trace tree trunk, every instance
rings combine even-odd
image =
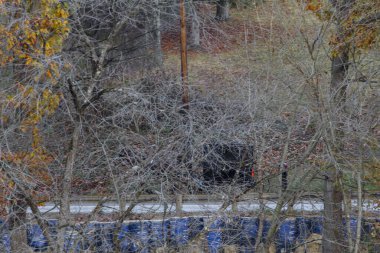
[[[363,213],[362,210],[362,186],[361,173],[362,165],[357,171],[357,178],[358,194],[358,198],[357,202],[358,210],[357,225],[355,242],[354,249],[353,253],[357,253],[359,252],[361,233],[361,226]]]
[[[344,252],[344,233],[342,217],[344,212],[342,208],[343,196],[340,184],[342,174],[336,165],[328,168],[325,179],[324,192],[324,215],[323,234],[322,249],[324,253],[333,252]],[[331,72],[331,91],[333,95],[332,102],[333,112],[331,116],[333,122],[338,120],[333,118],[337,113],[339,111],[343,112],[342,108],[346,99],[346,91],[347,87],[345,81],[348,69],[348,49],[344,48],[332,59]],[[340,140],[344,137],[344,133],[339,122],[336,122],[331,130],[333,134],[332,139],[333,152],[338,155],[342,152],[344,147]],[[339,159],[334,158],[339,164]]]
[[[342,172],[339,168],[343,162],[339,158],[344,150],[344,145],[342,141],[344,134],[343,125],[337,116],[345,112],[344,108],[345,106],[347,86],[346,79],[348,73],[349,61],[349,50],[344,41],[345,32],[343,27],[353,3],[353,0],[337,0],[331,2],[335,10],[336,36],[340,44],[335,49],[331,64],[331,77],[330,90],[332,95],[331,99],[330,122],[332,123],[331,136],[327,136],[333,161],[336,163],[329,168],[326,174],[324,198],[324,218],[323,231],[322,250],[324,253],[331,252],[345,252],[344,231],[342,221],[343,211],[342,207],[343,197],[340,181],[342,180]]]
[[[14,201],[10,207],[9,214],[10,237],[11,249],[11,253],[22,253],[27,252],[30,250],[27,244],[26,221],[26,214],[27,204],[23,195],[17,192]]]
[[[190,37],[191,35],[190,42],[190,46],[193,48],[199,48],[200,46],[200,22],[199,17],[197,14],[197,12],[195,6],[192,6],[191,11],[191,32]]]
[[[36,219],[37,223],[42,230],[42,232],[46,239],[48,244],[48,247],[45,252],[48,253],[52,253],[56,246],[55,241],[50,233],[49,225],[47,220],[43,219],[42,215],[38,208],[37,203],[33,200],[31,196],[26,196],[25,194],[25,200],[27,204],[30,208],[35,219]]]
[[[259,223],[258,234],[255,242],[254,249],[257,252],[259,248],[259,245],[262,244],[262,237],[264,229],[265,215],[265,205],[263,197],[264,190],[264,186],[263,177],[264,179],[263,171],[261,166],[261,162],[259,161],[258,165],[258,169],[257,171],[258,177],[257,181],[259,182],[259,198],[258,196],[260,208],[259,219]]]
[[[70,204],[71,188],[74,165],[75,159],[77,152],[78,145],[80,132],[80,127],[78,122],[73,123],[76,124],[73,131],[71,143],[69,151],[67,156],[66,165],[62,187],[62,194],[60,202],[60,209],[59,226],[57,240],[57,247],[56,252],[62,252],[64,249],[64,238],[66,227],[70,225],[71,221]]]
[[[154,47],[154,54],[156,61],[157,66],[162,66],[163,62],[163,55],[161,45],[161,13],[159,4],[159,0],[154,0],[154,11],[153,9],[154,15],[154,42],[155,40]]]
[[[342,203],[343,198],[339,184],[339,180],[341,176],[334,166],[327,171],[326,176],[324,190],[324,213],[323,234],[322,249],[324,253],[333,252],[345,252],[341,244],[343,241],[343,227],[342,214],[343,216]]]
[[[342,49],[343,51],[332,59],[331,72],[331,92],[333,92],[334,98],[334,105],[338,107],[344,103],[346,98],[346,96],[347,84],[345,84],[345,80],[348,73],[349,58],[347,49]]]
[[[215,19],[221,21],[223,21],[228,20],[229,16],[229,1],[227,0],[218,0],[217,2],[216,15]]]
[[[343,178],[340,178],[340,187],[342,192],[344,209],[345,221],[345,227],[347,234],[347,238],[349,251],[350,253],[353,252],[352,229],[351,231],[351,194],[347,192],[345,188],[344,189]]]

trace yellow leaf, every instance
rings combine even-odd
[[[13,188],[15,184],[13,181],[10,181],[8,184],[9,189],[10,188]]]
[[[33,63],[33,59],[29,56],[28,57],[27,55],[25,64],[27,65],[31,65]]]
[[[50,91],[48,89],[44,89],[43,93],[43,97],[44,99],[48,99],[50,94]]]

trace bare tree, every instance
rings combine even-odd
[[[229,17],[229,0],[218,0],[216,3],[216,14],[215,18],[218,20],[223,21],[227,20]]]
[[[140,249],[178,251],[188,248],[207,251],[205,241],[210,233],[220,234],[222,246],[237,250],[268,250],[274,247],[279,229],[287,218],[295,215],[295,207],[303,194],[320,196],[324,192],[324,251],[359,251],[361,244],[361,221],[365,215],[362,206],[363,179],[368,165],[378,158],[376,131],[378,127],[377,100],[371,94],[379,74],[376,61],[360,57],[350,48],[333,57],[327,52],[329,33],[337,31],[330,21],[320,22],[296,3],[271,1],[242,12],[243,18],[234,20],[239,26],[230,25],[228,18],[229,1],[217,1],[217,20],[227,20],[221,23],[214,20],[215,2],[208,3],[190,2],[188,19],[191,23],[191,40],[195,46],[224,43],[226,52],[192,52],[189,62],[189,109],[184,111],[181,99],[182,89],[177,68],[177,56],[170,52],[164,55],[162,37],[166,39],[173,34],[179,35],[178,1],[77,1],[67,1],[71,31],[62,52],[58,55],[60,76],[54,89],[62,97],[55,113],[40,121],[41,141],[54,158],[47,166],[48,180],[42,180],[38,174],[25,173],[25,165],[1,160],[1,172],[19,184],[15,189],[0,181],[14,201],[4,216],[10,221],[13,247],[27,252],[26,227],[34,223],[41,227],[50,252],[66,252],[69,238],[75,247],[82,247],[89,251],[121,252],[128,241],[125,237],[126,222],[130,220],[159,219],[164,225],[170,217],[188,215],[180,210],[173,211],[175,201],[180,207],[182,200],[173,196],[184,196],[195,201],[201,195],[203,203],[221,202],[217,211],[196,213],[207,216],[201,228],[180,246],[171,244],[149,246],[142,238],[136,247]],[[13,107],[4,94],[24,94],[11,87],[0,94],[2,115],[6,115],[10,120],[1,119],[1,151],[23,150],[29,147],[30,136],[17,129],[26,111]],[[352,190],[358,190],[358,225],[349,240],[343,237],[350,224],[343,225],[343,217],[355,217],[355,207],[342,209],[343,193],[346,207],[352,202],[347,193]],[[90,213],[78,215],[72,213],[72,201],[84,195],[97,196],[95,207]],[[59,214],[41,213],[38,207],[39,199],[32,191],[48,195],[40,201],[54,203],[59,210]],[[0,68],[3,86],[19,78],[9,65]],[[249,221],[235,216],[257,217],[257,236],[247,235]],[[48,232],[52,229],[47,218],[58,218],[57,239]],[[287,188],[281,189],[281,176],[286,164],[288,168]],[[102,231],[92,224],[93,220],[113,222]],[[146,205],[147,199],[157,201],[162,211]],[[361,83],[356,80],[359,72],[370,78]],[[268,195],[276,198],[274,208],[269,208]],[[292,242],[285,250],[293,250],[299,242]],[[105,235],[106,231],[111,231],[101,243],[94,242]],[[257,206],[257,210],[244,209],[244,205]],[[282,21],[291,15],[289,26]],[[229,36],[238,42],[230,44]],[[105,210],[113,210],[111,214],[104,214]]]

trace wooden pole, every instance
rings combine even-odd
[[[180,0],[180,21],[181,31],[180,35],[181,47],[181,75],[183,91],[182,96],[182,101],[185,109],[189,109],[189,94],[188,79],[187,60],[187,56],[186,27],[186,17],[184,0]]]
[[[176,215],[180,216],[182,214],[183,206],[183,196],[182,194],[178,194],[177,196],[176,194]]]

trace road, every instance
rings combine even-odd
[[[184,201],[182,205],[182,211],[188,213],[211,212],[215,212],[221,207],[222,203],[221,201]],[[163,213],[166,205],[162,202],[156,202],[146,201],[138,204],[134,207],[132,212],[136,214],[159,213]],[[305,199],[296,202],[292,208],[296,211],[317,212],[323,210],[323,202],[318,199]],[[71,213],[89,213],[93,211],[97,204],[97,201],[76,201],[71,204]],[[237,211],[256,211],[260,208],[258,201],[245,201],[237,203]],[[119,211],[119,206],[117,202],[112,201],[104,203],[102,210],[103,213],[111,213]],[[364,211],[371,212],[380,213],[380,209],[375,207],[377,206],[374,200],[365,200],[362,206]],[[59,208],[52,203],[47,203],[43,206],[38,207],[42,213],[55,213],[59,212]],[[276,200],[266,200],[265,205],[268,210],[274,210],[277,204]],[[175,203],[166,204],[167,208],[167,212],[175,212],[176,210]],[[357,200],[353,198],[352,203],[352,209],[357,208]],[[227,210],[227,211],[231,210],[231,205]],[[130,204],[126,204],[127,209]],[[28,210],[29,214],[31,211],[29,208]]]

